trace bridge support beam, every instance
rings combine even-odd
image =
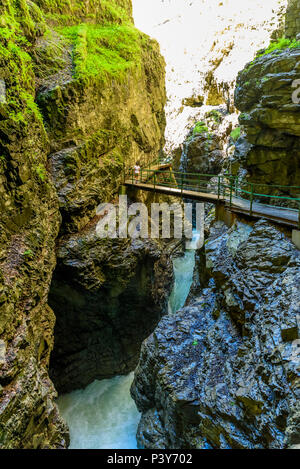
[[[121,185],[119,189],[119,195],[126,195],[127,193],[127,187],[125,185]]]
[[[292,233],[292,240],[296,247],[300,250],[300,231],[298,230],[293,230]]]
[[[226,225],[226,226],[230,227],[234,224],[236,217],[235,213],[232,212],[226,209],[223,203],[217,203],[216,206],[215,212],[217,221],[223,221]]]

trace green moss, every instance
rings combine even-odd
[[[103,0],[99,1],[95,0],[85,0],[84,2],[80,0],[35,0],[43,10],[45,12],[47,20],[57,26],[70,26],[78,24],[84,21],[96,24],[121,24],[131,22],[131,4],[129,0]]]
[[[23,256],[27,257],[32,258],[34,255],[33,251],[30,249],[26,250],[23,254]]]
[[[214,109],[210,111],[204,116],[207,118],[211,118],[216,122],[214,123],[220,124],[222,120],[222,115],[218,110]]]
[[[258,52],[256,58],[264,56],[264,55],[276,52],[280,52],[281,50],[289,48],[289,49],[298,48],[300,47],[300,41],[289,39],[283,37],[274,42],[271,42],[267,49],[266,49],[262,52]]]
[[[45,166],[43,164],[39,164],[39,165],[35,167],[35,169],[36,173],[41,181],[45,181],[47,174],[47,172]]]
[[[206,122],[201,121],[196,123],[194,128],[193,131],[193,135],[200,134],[206,132],[208,132],[208,128],[205,123]]]
[[[33,41],[42,29],[41,11],[38,15],[36,6],[32,7],[32,5],[22,0],[13,3],[7,0],[5,9],[1,16],[0,23],[0,67],[4,72],[2,77],[5,81],[6,85],[6,102],[0,105],[0,110],[3,120],[8,120],[13,121],[9,124],[13,127],[13,122],[17,125],[21,123],[27,125],[32,122],[32,116],[41,121],[41,117],[37,107],[34,101],[35,95],[35,82],[31,58],[28,52],[30,45],[29,39]],[[35,28],[37,18],[40,22],[39,28]]]
[[[239,119],[241,122],[246,121],[250,121],[251,119],[251,117],[249,113],[241,113],[239,117]]]
[[[242,128],[238,127],[232,131],[230,135],[233,141],[236,142],[240,136],[241,134],[241,129]]]
[[[133,26],[129,25],[112,25],[102,26],[90,24],[81,24],[77,26],[59,28],[59,32],[65,36],[73,45],[73,58],[75,66],[75,77],[79,79],[86,80],[92,77],[96,77],[100,80],[105,80],[109,76],[124,78],[127,71],[140,66],[141,62],[141,47],[144,39],[142,34]]]

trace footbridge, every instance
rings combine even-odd
[[[124,186],[138,190],[149,191],[171,196],[212,203],[216,205],[222,205],[229,211],[255,218],[263,218],[295,229],[300,228],[300,186],[263,185],[245,181],[229,174],[217,175],[179,172],[172,170],[171,163],[155,161],[146,167],[142,167],[137,178],[133,169],[124,171]]]

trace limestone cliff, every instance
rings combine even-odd
[[[56,392],[48,375],[49,358],[53,345],[54,314],[47,303],[48,293],[55,262],[55,243],[59,232],[71,232],[83,228],[95,214],[96,207],[100,201],[109,201],[117,192],[123,167],[138,159],[150,160],[155,157],[163,142],[165,93],[164,82],[164,63],[156,43],[134,28],[131,17],[131,4],[130,0],[98,1],[51,1],[43,0],[14,2],[1,0],[0,39],[0,267],[0,448],[48,448],[65,447],[68,443],[68,431],[54,403]]]

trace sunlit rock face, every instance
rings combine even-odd
[[[248,64],[238,75],[235,97],[236,107],[242,112],[239,119],[246,132],[246,140],[248,144],[241,150],[240,142],[238,142],[233,171],[237,170],[240,166],[247,169],[251,180],[256,183],[298,186],[300,177],[300,119],[299,115],[300,105],[297,99],[293,101],[293,94],[297,95],[297,91],[293,84],[299,78],[300,64],[300,48],[295,48],[267,54],[258,58],[252,63]],[[293,196],[297,196],[297,188],[290,187],[290,192]]]
[[[136,371],[132,394],[142,415],[137,435],[139,447],[148,448],[180,448],[231,449],[282,448],[299,444],[299,338],[299,300],[300,265],[299,252],[287,237],[264,221],[260,221],[251,226],[239,223],[230,229],[220,222],[215,223],[212,227],[198,267],[201,286],[189,305],[173,316],[164,317],[154,332],[143,344],[139,365]]]
[[[226,0],[222,2],[218,0],[196,0],[188,2],[184,0],[150,0],[133,0],[133,14],[136,26],[158,40],[167,63],[167,78],[166,82],[168,99],[166,109],[167,121],[165,150],[169,153],[175,151],[180,146],[194,122],[202,118],[201,106],[226,104],[233,112],[233,92],[236,75],[248,61],[253,59],[256,51],[267,46],[271,37],[282,36],[284,31],[284,16],[287,0],[271,0],[264,2],[257,0]]]

